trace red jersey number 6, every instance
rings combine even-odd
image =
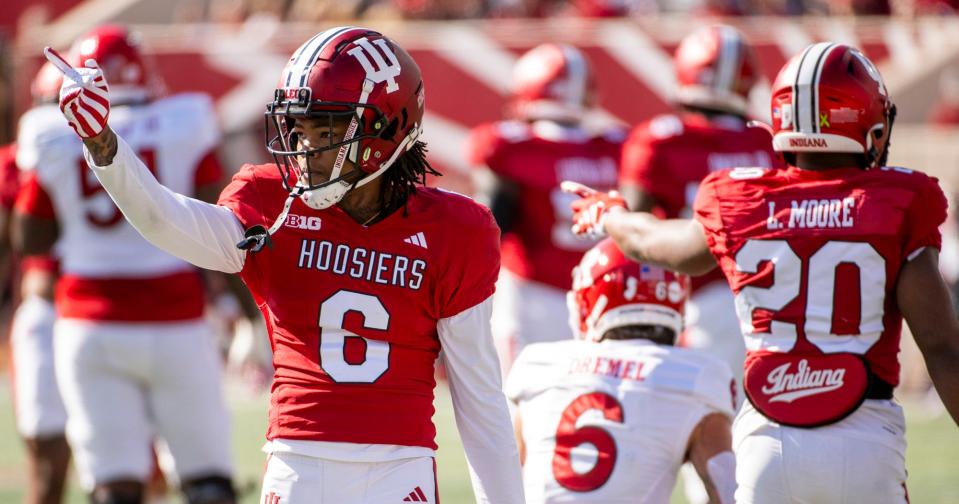
[[[576,426],[578,419],[589,410],[598,410],[606,420],[623,423],[623,408],[616,398],[602,392],[594,392],[579,396],[563,411],[556,435],[556,447],[554,453],[552,467],[554,477],[559,484],[570,491],[579,492],[593,491],[605,484],[611,476],[617,457],[617,449],[614,438],[607,430],[597,426]],[[592,468],[585,472],[578,472],[573,468],[572,451],[581,444],[592,444],[597,452],[596,461]]]

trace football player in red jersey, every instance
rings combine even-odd
[[[13,258],[8,255],[4,258],[3,271],[13,277],[12,288],[19,288],[18,302],[10,326],[15,410],[17,428],[27,447],[27,493],[25,503],[61,503],[70,459],[70,449],[65,435],[66,413],[57,384],[54,370],[53,329],[55,318],[53,303],[54,286],[57,278],[57,261],[50,256],[37,256]],[[15,145],[11,145],[5,158],[0,202],[6,211],[2,231],[4,254],[10,253],[13,224],[14,204],[20,188],[20,173],[16,158],[19,153]],[[33,101],[32,114],[58,114],[56,106],[62,75],[53,65],[48,63],[42,66],[31,85]],[[29,157],[19,163],[29,162]]]
[[[267,450],[271,454],[263,484],[263,499],[285,503],[437,502],[433,414],[434,364],[441,348],[445,357],[456,416],[479,502],[516,503],[524,502],[517,451],[489,326],[491,299],[499,267],[499,233],[490,211],[465,196],[423,186],[429,167],[421,137],[425,95],[419,68],[406,51],[378,32],[356,27],[336,27],[315,35],[292,54],[266,112],[267,146],[276,164],[242,167],[215,206],[182,196],[160,185],[125,142],[107,126],[110,91],[94,61],[79,69],[60,64],[68,75],[61,93],[61,108],[87,147],[88,162],[129,220],[154,244],[201,267],[241,274],[263,312],[274,348],[274,368]]]
[[[617,185],[617,166],[624,133],[619,127],[587,128],[583,120],[596,101],[595,79],[585,55],[576,48],[563,44],[543,44],[529,51],[514,66],[512,119],[477,126],[472,132],[468,144],[468,158],[475,167],[474,178],[479,198],[490,207],[503,233],[502,246],[503,269],[494,299],[493,332],[504,374],[520,350],[531,342],[566,340],[572,337],[564,315],[567,311],[565,295],[570,286],[570,271],[595,241],[579,239],[570,232],[571,216],[569,208],[572,198],[560,189],[559,182],[568,179],[609,190]]]
[[[709,174],[720,169],[747,166],[771,168],[777,158],[772,149],[770,134],[764,129],[747,127],[748,97],[757,80],[759,70],[754,50],[735,28],[723,25],[703,27],[684,38],[675,53],[674,64],[679,86],[676,98],[678,108],[675,114],[661,115],[634,128],[624,146],[621,167],[621,191],[630,208],[637,211],[650,211],[663,218],[691,217],[693,201],[700,182]],[[716,271],[693,279],[693,289],[687,313],[687,326],[682,341],[684,345],[709,351],[725,360],[734,371],[738,389],[741,393],[742,365],[746,350],[738,337],[739,327],[732,295],[720,272]]]
[[[573,289],[569,292],[573,313],[570,322],[577,339],[527,345],[516,361],[507,380],[506,392],[517,405],[514,418],[524,463],[524,482],[528,503],[571,502],[628,502],[669,503],[679,465],[687,459],[706,483],[712,503],[731,503],[735,489],[735,460],[731,447],[731,422],[734,412],[731,369],[718,358],[698,350],[673,347],[683,326],[683,312],[689,290],[689,277],[628,260],[609,238],[587,252],[573,274]]]
[[[84,163],[82,143],[65,123],[59,107],[29,110],[20,121],[17,157],[26,173],[16,204],[15,225],[20,250],[28,254],[48,253],[56,247],[62,266],[55,293],[56,321],[54,325],[53,352],[58,387],[67,411],[67,433],[80,482],[94,503],[131,503],[144,501],[145,485],[155,466],[153,443],[159,437],[170,462],[164,469],[176,476],[189,504],[218,504],[234,502],[228,414],[221,392],[221,359],[211,331],[203,317],[205,300],[202,279],[194,267],[146,242],[124,218]],[[114,83],[111,123],[126,134],[129,144],[148,159],[150,169],[170,185],[214,200],[221,186],[222,170],[214,152],[218,136],[210,98],[195,93],[160,96],[154,83],[159,79],[139,50],[135,36],[119,25],[96,27],[76,41],[68,55],[75,65],[98,59]]]
[[[789,165],[784,169],[739,168],[712,173],[700,187],[695,206],[695,219],[660,220],[648,213],[628,213],[621,198],[573,186],[584,198],[576,202],[578,232],[609,233],[630,257],[687,273],[704,273],[720,265],[734,293],[747,351],[744,386],[749,401],[740,411],[733,430],[737,460],[737,502],[906,502],[904,416],[891,396],[899,378],[898,348],[903,317],[909,323],[938,392],[954,420],[959,420],[959,325],[946,287],[937,269],[940,228],[948,206],[936,179],[907,169],[885,166],[895,111],[877,68],[859,51],[841,44],[824,42],[812,45],[788,62],[777,78],[772,92],[773,145]]]

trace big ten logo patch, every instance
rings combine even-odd
[[[284,225],[288,227],[291,227],[299,229],[315,231],[321,229],[321,221],[320,217],[312,216],[307,217],[293,214],[289,214],[286,218]]]

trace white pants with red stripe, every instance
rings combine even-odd
[[[54,366],[53,328],[56,315],[52,302],[42,298],[33,296],[23,300],[18,307],[13,318],[11,330],[11,340],[13,357],[15,412],[18,432],[25,438],[40,438],[64,435],[66,421],[66,413],[56,381]]]
[[[807,429],[782,426],[769,420],[756,411],[748,401],[743,405],[733,427],[735,452],[737,461],[736,477],[738,488],[735,495],[737,504],[798,503],[845,503],[906,504],[905,437],[905,423],[901,408],[891,400],[866,400],[858,410],[840,422],[826,426]]]
[[[420,457],[380,462],[352,462],[320,458],[286,452],[274,452],[269,457],[259,504],[379,504],[413,502],[438,504],[434,457]]]
[[[232,476],[229,415],[221,394],[221,358],[210,330],[204,321],[162,323],[120,323],[62,319],[55,323],[54,337],[57,378],[68,414],[67,433],[81,484],[88,491],[98,484],[120,479],[146,480],[153,469],[152,445],[156,439],[162,440],[173,460],[161,451],[161,465],[168,474],[181,480],[210,475]]]

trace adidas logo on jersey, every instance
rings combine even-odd
[[[418,485],[407,497],[402,500],[405,502],[428,502],[428,500],[421,488]]]
[[[777,367],[771,371],[767,377],[767,386],[762,387],[762,392],[771,396],[769,402],[785,402],[789,403],[797,399],[836,390],[844,385],[845,369],[824,369],[810,370],[806,358],[798,362],[796,372],[789,372],[790,362]]]
[[[419,232],[405,239],[404,238],[404,242],[426,249],[428,248],[424,233],[423,232]]]

